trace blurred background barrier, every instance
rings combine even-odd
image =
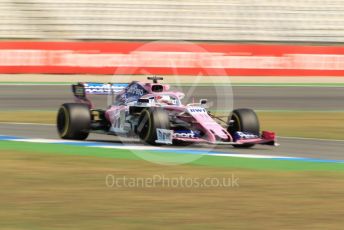
[[[26,42],[18,42],[0,42],[0,73],[32,73],[101,74],[136,74],[189,75],[222,76],[226,75],[235,76],[344,76],[344,47],[336,46],[311,46],[289,45],[212,43],[144,42]]]
[[[172,1],[160,0],[100,0],[96,1],[86,0],[0,0],[0,20],[0,48],[0,73],[32,73],[103,74],[156,74],[256,76],[344,76],[344,47],[337,44],[344,41],[344,5],[342,0],[286,0],[282,1],[264,0],[176,0]],[[177,41],[191,41],[203,50],[186,43],[177,43]],[[157,40],[169,41],[168,44],[148,42]],[[317,46],[300,45],[301,42],[306,42]],[[284,45],[297,43],[298,45]]]
[[[238,41],[242,42],[251,41],[278,42],[344,42],[344,5],[342,0],[285,0],[281,1],[271,0],[178,0],[171,1],[161,0],[61,0],[0,0],[0,7],[1,20],[0,27],[0,39],[36,39],[63,40],[67,39],[112,40],[141,40],[145,39],[154,40],[192,40],[215,41]]]

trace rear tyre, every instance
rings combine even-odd
[[[88,105],[79,103],[67,103],[62,105],[58,111],[57,118],[57,130],[59,135],[62,139],[79,140],[84,140],[88,137],[91,121],[91,116],[90,111]]]
[[[241,109],[235,109],[229,117],[229,121],[230,120],[234,121],[228,126],[227,130],[232,136],[238,131],[250,133],[259,136],[260,132],[260,126],[258,118],[255,112],[251,109],[248,109],[245,108]],[[256,144],[245,144],[243,145],[233,145],[234,147],[239,148],[250,148],[254,146]]]
[[[157,139],[157,133],[156,129],[170,129],[170,124],[169,117],[168,113],[164,110],[159,108],[148,108],[141,111],[140,115],[137,129],[137,133],[140,139],[144,142],[151,145],[157,145],[156,141]]]

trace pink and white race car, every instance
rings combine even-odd
[[[257,144],[276,145],[275,133],[267,131],[260,132],[259,122],[256,113],[250,109],[236,109],[225,119],[214,115],[207,110],[207,100],[203,99],[196,103],[184,105],[180,101],[185,95],[181,92],[170,91],[170,86],[166,84],[161,84],[157,81],[164,79],[156,77],[147,77],[153,82],[140,82],[134,81],[128,84],[98,83],[79,83],[71,86],[75,97],[75,103],[65,103],[59,109],[57,117],[57,130],[61,138],[65,139],[80,140],[86,139],[91,132],[128,137],[137,137],[147,144],[156,145],[182,145],[194,143],[223,144],[233,145],[235,147],[249,148]],[[106,109],[95,109],[87,94],[106,95],[112,98],[113,104]]]

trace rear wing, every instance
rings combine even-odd
[[[126,88],[129,84],[125,83],[104,83],[86,82],[88,83],[83,83],[73,84],[72,87],[72,91],[75,97],[82,99],[86,98],[88,94],[89,95],[112,95],[117,94]]]

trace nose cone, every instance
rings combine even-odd
[[[221,130],[217,130],[219,131],[215,134],[220,138],[226,140],[229,138],[229,133],[228,135],[227,131],[225,131],[221,126]]]

